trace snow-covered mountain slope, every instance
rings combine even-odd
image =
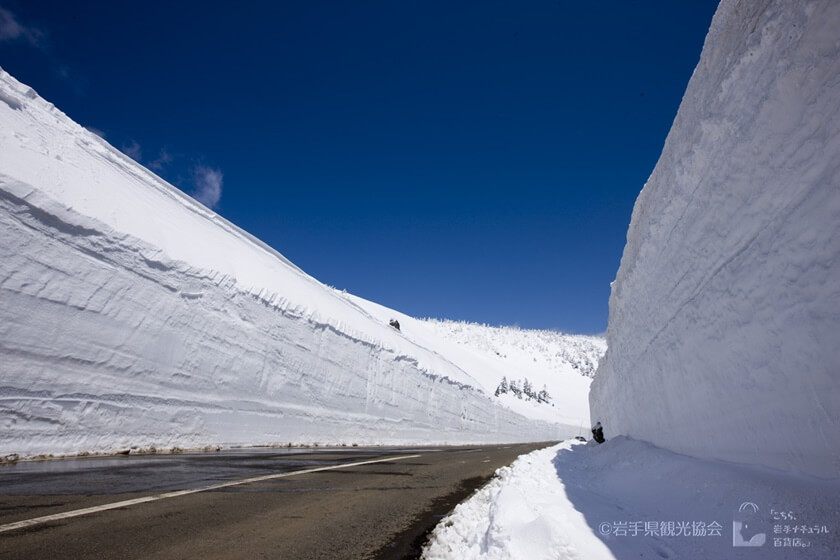
[[[484,392],[495,396],[504,406],[526,416],[552,422],[559,422],[588,430],[589,420],[588,394],[592,375],[606,349],[606,340],[597,336],[571,335],[549,331],[529,330],[512,327],[494,327],[471,323],[429,319],[419,320],[350,294],[339,292],[385,325],[392,319],[399,321],[402,335],[422,347],[429,348],[446,357],[461,369],[470,373],[477,384]],[[540,402],[523,394],[518,397],[512,392],[494,395],[503,379],[518,382],[520,389],[526,380],[533,386],[535,392],[545,389],[550,397],[548,402]]]
[[[133,447],[201,446],[207,444],[492,442],[558,439],[577,432],[580,419],[574,415],[525,416],[501,405],[460,359],[450,358],[444,339],[407,337],[367,310],[372,306],[322,285],[266,245],[188,197],[71,120],[29,88],[0,71],[0,454],[71,453]]]
[[[607,353],[591,389],[592,420],[601,420],[607,437],[623,434],[680,452],[827,477],[840,477],[840,119],[840,3],[830,0],[740,2],[723,0],[714,18],[704,48],[658,163],[636,203],[621,264],[611,295]]]
[[[429,320],[425,322],[438,336],[464,350],[447,352],[461,367],[471,372],[487,391],[495,394],[503,380],[509,383],[516,382],[523,391],[526,383],[532,385],[534,393],[545,390],[550,398],[546,404],[510,390],[497,395],[506,406],[530,417],[539,411],[544,419],[551,420],[559,414],[565,423],[578,423],[586,433],[589,418],[588,395],[592,376],[606,350],[606,340],[600,337],[563,334],[558,332],[520,329],[513,327],[494,327],[458,322]]]

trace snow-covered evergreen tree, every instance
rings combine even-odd
[[[522,390],[525,396],[529,398],[533,398],[535,396],[532,385],[526,377],[523,382],[523,390]]]
[[[509,387],[508,382],[505,375],[496,389],[495,394],[497,397],[501,394],[505,394],[509,391]]]
[[[495,390],[494,395],[498,397],[509,392],[514,394],[519,400],[534,400],[538,403],[550,404],[552,398],[549,393],[545,384],[540,391],[536,391],[531,381],[527,377],[521,380],[513,379],[509,381],[505,375]]]

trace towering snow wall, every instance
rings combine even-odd
[[[590,395],[592,420],[603,422],[606,437],[625,434],[678,452],[828,477],[840,477],[840,30],[840,3],[833,0],[723,1],[717,12],[660,159],[636,203],[620,268],[611,293],[607,353],[596,375]]]
[[[379,320],[350,299],[312,279],[278,253],[184,195],[74,122],[0,69],[0,454],[76,453],[140,446],[199,446],[207,444],[326,443],[457,443],[559,439],[579,429],[559,422],[536,421],[499,406],[466,371],[430,347],[423,346]]]

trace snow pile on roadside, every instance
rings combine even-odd
[[[599,445],[566,442],[522,456],[512,466],[499,469],[495,478],[440,522],[432,534],[423,555],[424,560],[507,559],[579,559],[584,560],[638,558],[724,559],[737,558],[833,559],[840,548],[840,515],[835,498],[840,494],[840,481],[823,481],[805,476],[796,477],[760,468],[698,459],[673,453],[641,442],[621,437]],[[732,539],[737,522],[738,535]]]
[[[441,521],[432,534],[422,556],[423,560],[492,559],[595,558],[609,557],[607,548],[593,535],[582,514],[577,512],[566,496],[564,485],[557,475],[552,461],[560,449],[570,449],[580,443],[567,442],[521,456],[511,466],[498,469],[495,478]]]
[[[589,413],[583,407],[589,379],[569,377],[577,408],[550,415],[528,409],[513,411],[487,391],[469,351],[419,327],[400,332],[388,325],[389,310],[328,288],[296,267],[282,255],[187,196],[76,123],[0,69],[0,456],[113,451],[131,447],[156,448],[254,444],[433,444],[556,440],[575,434]]]
[[[840,3],[834,0],[766,0],[750,2],[723,0],[714,18],[704,48],[658,163],[636,203],[621,264],[610,298],[608,350],[591,388],[592,420],[602,422],[607,439],[622,434],[690,455],[748,463],[823,477],[840,477],[840,230]]]

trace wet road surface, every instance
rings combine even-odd
[[[128,456],[28,462],[0,466],[0,558],[121,558],[170,558],[375,559],[417,558],[426,534],[440,518],[490,478],[497,467],[510,464],[518,456],[550,443],[495,446],[410,448],[247,449],[195,454]]]

